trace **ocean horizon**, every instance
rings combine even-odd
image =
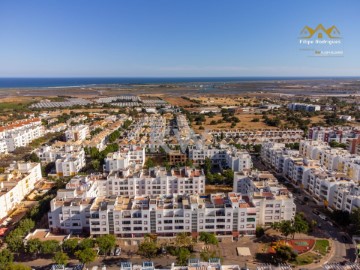
[[[68,87],[86,87],[106,85],[118,85],[147,84],[160,84],[164,83],[168,84],[175,83],[203,83],[242,82],[277,81],[309,80],[327,80],[356,79],[360,79],[360,77],[302,77],[259,77],[248,77],[41,77],[0,77],[0,88],[45,88]]]

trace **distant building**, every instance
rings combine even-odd
[[[288,104],[288,109],[296,111],[303,111],[312,112],[319,111],[321,110],[321,106],[319,105],[308,104],[302,103],[292,103]]]

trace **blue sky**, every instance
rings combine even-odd
[[[151,76],[155,77],[212,76],[360,76],[360,1],[290,1],[280,0],[274,1],[262,0],[136,0],[34,0],[30,1],[2,0],[0,4],[0,77],[54,77],[83,76],[118,77]],[[319,58],[307,57],[305,53],[299,50],[298,39],[300,30],[306,25],[314,27],[320,23],[327,27],[335,25],[339,28],[343,38],[344,57],[339,58],[331,57]]]

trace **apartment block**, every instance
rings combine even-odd
[[[118,152],[113,153],[109,153],[105,159],[104,170],[105,171],[107,172],[124,170],[128,168],[129,167],[136,168],[134,169],[139,168],[141,169],[145,162],[145,148],[136,146],[134,145],[129,146],[131,147],[125,147],[121,148]]]
[[[357,139],[360,137],[360,132],[359,128],[355,127],[347,126],[340,126],[326,127],[319,126],[315,127],[311,127],[308,132],[308,139],[321,141],[328,142],[335,141],[339,143],[347,143],[352,140]],[[348,150],[352,153],[356,153],[351,151],[351,149]]]
[[[4,126],[0,128],[0,153],[13,152],[16,148],[20,147],[24,147],[28,145],[34,140],[44,135],[44,129],[41,122],[40,118],[33,118],[31,119],[18,121]]]
[[[57,195],[50,203],[50,211],[48,214],[48,221],[50,230],[54,232],[69,233],[75,233],[90,232],[89,217],[90,219],[90,208],[96,197],[106,195],[106,180],[100,175],[92,175],[88,176],[76,176],[68,182],[65,189],[58,190]]]
[[[77,125],[75,126],[71,126],[65,131],[65,135],[66,141],[84,141],[89,135],[89,126],[87,125]]]
[[[220,147],[203,146],[205,147],[190,146],[188,152],[188,158],[193,161],[197,164],[203,164],[206,158],[209,158],[213,164],[220,165],[222,167],[226,167],[230,168],[235,171],[249,170],[252,168],[252,164],[251,157],[249,153],[245,151],[238,150],[234,147],[222,146],[224,147],[218,146]]]
[[[296,207],[292,193],[284,186],[280,184],[277,180],[271,173],[265,171],[263,172],[252,172],[251,174],[235,173],[234,178],[233,192],[238,192],[242,194],[245,194],[252,199],[256,209],[256,214],[257,224],[267,226],[271,225],[272,223],[284,220],[291,220],[295,215]]]
[[[0,221],[4,218],[17,207],[22,200],[35,188],[35,186],[42,177],[40,163],[19,163],[10,164],[12,165],[4,171],[6,172],[0,175]]]
[[[237,193],[232,193],[226,194],[220,193],[206,196],[182,194],[151,196],[140,196],[130,197],[128,196],[98,197],[92,205],[90,209],[90,229],[92,235],[114,234],[119,237],[129,238],[136,237],[142,237],[147,234],[152,233],[161,236],[174,236],[178,233],[187,232],[195,236],[202,232],[211,232],[221,235],[230,235],[237,236],[240,234],[254,234],[256,225],[256,210],[249,198]]]
[[[168,171],[163,167],[155,167],[148,170],[143,170],[134,172],[129,169],[119,171],[115,171],[109,174],[107,178],[108,190],[108,195],[129,195],[133,196],[148,195],[173,194],[205,194],[205,176],[202,170],[195,169],[187,167],[182,167],[178,169],[174,168]]]
[[[70,152],[66,152],[62,153],[60,157],[57,158],[55,162],[56,172],[57,176],[61,177],[66,176],[73,176],[81,170],[86,164],[85,157],[85,153],[83,148],[78,148],[80,149],[74,150]]]

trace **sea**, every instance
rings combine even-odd
[[[201,83],[242,82],[251,81],[255,82],[266,81],[279,81],[302,80],[326,80],[359,79],[359,77],[172,77],[133,77],[129,78],[121,77],[114,78],[108,77],[109,78],[101,77],[87,77],[55,78],[10,78],[4,78],[0,78],[0,88],[43,88],[68,87],[89,87],[103,85],[113,85],[156,84],[187,83]]]

